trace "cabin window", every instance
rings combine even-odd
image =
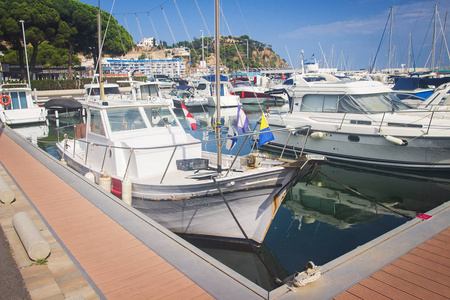
[[[202,83],[201,83],[197,86],[197,90],[205,90],[206,88],[206,84]]]
[[[294,83],[293,79],[289,79],[285,81],[284,80],[283,85],[293,85]]]
[[[149,120],[152,127],[160,127],[177,126],[177,123],[174,116],[173,116],[168,108],[145,108],[144,110]]]
[[[343,95],[339,100],[338,108],[338,112],[343,113],[361,113],[361,110],[352,98],[348,97],[347,95]]]
[[[5,111],[6,110],[15,109],[21,109],[28,108],[27,100],[25,92],[12,92],[9,94],[11,98],[11,104],[7,106],[4,106]]]
[[[301,111],[322,112],[337,112],[338,95],[304,95],[301,105]]]
[[[215,84],[211,84],[211,88],[210,92],[211,90],[211,95],[215,95],[216,88]],[[220,84],[220,96],[224,96],[224,85],[222,84]]]
[[[138,107],[133,107],[129,108],[116,108],[107,110],[107,114],[110,126],[112,132],[133,130],[145,128],[147,127],[144,122],[143,118]]]
[[[158,90],[156,85],[150,84],[152,85],[144,85],[140,87],[141,93],[141,99],[142,99],[146,100],[152,97],[158,97]]]
[[[396,110],[395,108],[390,101],[388,101],[384,94],[369,94],[367,95],[352,95],[352,96],[361,108],[366,112],[376,113],[383,112],[390,112]]]
[[[91,132],[94,133],[105,136],[105,132],[103,124],[101,118],[100,111],[96,110],[92,110],[91,109],[90,114]]]

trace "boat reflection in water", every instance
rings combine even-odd
[[[447,201],[450,189],[450,179],[430,176],[418,176],[399,173],[393,173],[377,170],[364,170],[341,166],[326,164],[321,171],[309,185],[299,184],[291,189],[270,228],[265,240],[265,245],[272,250],[289,275],[302,269],[306,262],[311,260],[317,265],[322,265],[368,242],[401,225],[418,214],[426,212]]]

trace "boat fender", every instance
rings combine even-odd
[[[112,181],[110,176],[108,175],[106,171],[105,171],[101,177],[99,179],[99,183],[98,183],[100,187],[109,192],[111,191],[111,181]]]
[[[9,95],[3,94],[2,96],[1,94],[0,101],[1,99],[0,103],[4,106],[8,106],[11,102],[11,97]],[[5,103],[3,100],[3,98],[6,98],[7,100]]]
[[[85,174],[85,178],[86,178],[91,181],[95,183],[96,182],[94,173],[90,171]]]
[[[402,139],[391,136],[387,135],[389,136],[385,136],[386,140],[396,145],[402,146],[407,144],[408,143],[403,140]]]
[[[290,125],[286,125],[286,127],[290,132],[291,134],[295,136],[298,135],[298,131],[293,127]]]
[[[314,139],[322,139],[326,134],[323,132],[314,132],[312,133],[311,134],[311,138]]]
[[[64,158],[61,158],[60,161],[62,164],[67,165],[67,163]]]
[[[122,183],[122,200],[127,204],[131,206],[132,202],[132,183],[127,174],[125,177],[125,178]]]

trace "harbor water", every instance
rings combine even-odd
[[[318,265],[323,265],[397,227],[409,220],[449,200],[450,190],[450,175],[428,171],[411,173],[379,169],[369,169],[358,166],[336,164],[328,161],[317,176],[308,185],[304,179],[290,190],[278,211],[266,235],[263,244],[258,247],[222,241],[214,241],[182,237],[244,276],[268,290],[276,287],[275,278],[283,279],[297,271],[301,271],[309,260]],[[57,125],[55,120],[50,119],[47,125],[14,128],[45,151],[58,158],[55,143],[58,137],[56,127],[76,124],[79,118],[60,118]],[[204,108],[191,111],[200,128],[196,131],[190,130],[181,110],[175,110],[181,123],[194,137],[204,140],[214,140],[215,108]],[[250,121],[249,125],[252,130],[259,130],[257,123],[261,116],[261,110],[267,113],[284,107],[262,107],[257,105],[243,107]],[[225,136],[230,124],[235,126],[237,117],[237,108],[228,108],[221,111],[223,131]],[[247,140],[240,155],[249,153],[255,145],[253,141]],[[204,150],[216,151],[216,143],[204,144]],[[231,152],[236,154],[242,142],[241,138]],[[70,126],[64,130],[74,132]],[[223,154],[230,154],[224,147]],[[266,153],[274,157],[280,154]]]

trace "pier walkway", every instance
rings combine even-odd
[[[136,210],[101,189],[35,146],[27,142],[10,129],[0,129],[0,176],[6,179],[16,193],[16,200],[11,204],[0,204],[0,224],[9,242],[23,279],[32,299],[64,299],[78,295],[88,299],[214,299],[389,299],[412,299],[419,298],[448,299],[450,294],[450,228],[450,201],[427,213],[433,217],[426,221],[416,218],[368,243],[322,266],[322,277],[317,281],[292,292],[284,286],[269,292],[243,277],[164,228]],[[18,211],[27,211],[51,246],[51,254],[46,265],[33,264],[26,254],[20,241],[11,224],[11,218]]]

